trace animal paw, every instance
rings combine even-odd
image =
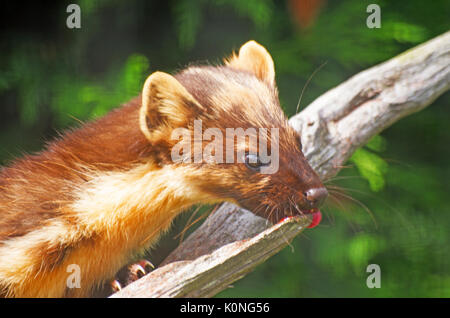
[[[124,287],[133,282],[144,276],[150,272],[154,269],[154,265],[147,260],[144,259],[130,265],[124,267],[116,274],[116,278],[110,284],[112,291],[116,292],[120,290]]]
[[[128,284],[133,282],[144,276],[154,269],[154,265],[150,262],[144,259],[142,260],[141,260],[136,263],[129,265],[126,277],[126,283],[128,286]]]

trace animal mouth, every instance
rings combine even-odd
[[[320,210],[316,208],[312,208],[314,209],[303,210],[301,211],[302,213],[298,215],[304,214],[302,215],[310,215],[312,216],[312,220],[308,227],[306,228],[313,228],[319,225],[322,219],[322,214]]]
[[[308,227],[306,228],[313,228],[320,224],[320,223],[322,219],[322,215],[320,210],[316,208],[317,209],[312,209],[305,211],[304,210],[305,214],[311,214],[312,216],[312,221]]]

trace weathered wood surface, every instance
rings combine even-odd
[[[364,144],[371,138],[403,117],[423,109],[450,88],[450,31],[385,62],[359,73],[321,96],[300,113],[290,119],[290,123],[301,135],[304,152],[311,165],[323,180],[333,177],[356,149]],[[273,226],[249,212],[230,204],[225,204],[214,213],[170,255],[157,269],[113,295],[112,297],[211,297],[224,289],[283,248],[310,223],[307,217],[287,220]]]

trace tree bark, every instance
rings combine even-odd
[[[356,149],[364,145],[368,140],[400,119],[408,115],[421,110],[432,103],[436,98],[448,90],[450,86],[450,31],[387,61],[361,72],[321,96],[300,113],[290,118],[290,123],[301,135],[304,153],[313,168],[324,181],[333,177]],[[273,226],[263,219],[227,202],[208,217],[206,221],[177,248],[168,257],[157,269],[113,295],[111,297],[211,297],[224,289],[283,248],[311,222],[310,218],[305,216],[287,219]]]

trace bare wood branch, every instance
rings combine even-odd
[[[209,297],[213,296],[228,286],[232,282],[237,280],[244,276],[256,266],[285,247],[310,221],[307,217],[302,218],[292,218],[278,224],[249,239],[243,239],[219,247],[212,253],[197,253],[202,255],[194,258],[189,255],[190,260],[175,261],[161,267],[116,293],[111,297]],[[236,208],[226,204],[223,211],[233,212]],[[194,245],[199,246],[200,241],[196,240]],[[254,214],[246,212],[247,217]],[[220,224],[216,223],[212,227],[220,226]],[[239,213],[239,209],[234,212]],[[259,223],[260,219],[255,221]]]
[[[450,83],[450,31],[388,61],[357,74],[345,82],[322,95],[299,114],[290,119],[292,126],[301,134],[304,147],[304,152],[311,165],[322,178],[327,179],[335,175],[355,150],[363,145],[372,137],[402,118],[420,110],[431,104],[436,98],[449,89]]]
[[[304,152],[310,163],[322,179],[329,179],[337,173],[345,162],[357,148],[365,144],[369,139],[405,116],[423,109],[450,88],[450,31],[386,62],[359,73],[340,85],[324,94],[317,99],[303,111],[290,119],[290,123],[301,135]],[[309,224],[310,220],[306,217],[289,219],[271,227],[262,219],[249,212],[227,203],[217,210],[154,271],[115,294],[111,297],[210,297],[224,289],[284,247]]]

